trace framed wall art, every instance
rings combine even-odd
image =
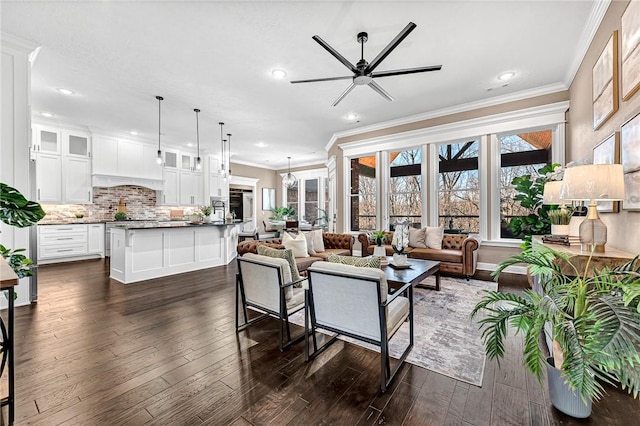
[[[622,99],[625,101],[630,99],[640,88],[640,1],[631,1],[621,18],[621,82]]]
[[[635,172],[627,173],[624,175],[625,187],[625,198],[623,202],[623,210],[640,211],[640,170]]]
[[[620,133],[616,132],[593,148],[593,164],[620,164]],[[619,201],[598,201],[597,206],[598,212],[615,212],[615,213],[619,212]]]
[[[617,43],[618,32],[614,31],[601,54],[595,64],[592,70],[592,89],[593,111],[593,129],[599,129],[618,109],[618,41]]]
[[[640,113],[622,125],[620,131],[620,141],[621,161],[624,173],[634,172],[640,170]]]
[[[276,207],[276,194],[274,188],[262,188],[262,210],[268,211]]]

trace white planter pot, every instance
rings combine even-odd
[[[384,257],[386,256],[386,252],[385,247],[381,246],[376,246],[375,248],[374,246],[373,256],[380,257]]]
[[[551,233],[552,235],[561,236],[568,236],[569,234],[570,225],[553,225],[552,223],[551,228]]]
[[[592,408],[592,401],[588,400],[586,404],[576,391],[572,391],[566,383],[564,377],[561,376],[562,371],[553,366],[553,356],[547,359],[547,374],[549,394],[550,399],[553,406],[560,411],[570,416],[577,418],[586,418],[590,416]]]

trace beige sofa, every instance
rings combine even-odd
[[[299,257],[295,258],[296,263],[299,271],[303,272],[316,261],[326,261],[328,255],[333,254],[351,256],[353,252],[354,237],[350,234],[330,233],[322,233],[325,250],[308,257]],[[273,248],[284,249],[280,237],[275,239],[257,240],[250,240],[244,241],[238,244],[237,249],[238,255],[241,256],[247,253],[253,253],[257,254],[257,249],[258,245],[266,245]]]
[[[407,247],[405,250],[410,258],[438,261],[441,261],[440,271],[447,274],[469,277],[475,274],[477,263],[477,255],[480,242],[479,236],[459,234],[444,234],[442,241],[442,249],[418,248]],[[358,240],[362,245],[362,256],[372,255],[375,245],[369,238],[368,234],[362,233],[358,235]],[[387,255],[393,255],[393,250],[390,244],[384,245]],[[386,241],[391,242],[393,238],[393,232],[385,232]]]

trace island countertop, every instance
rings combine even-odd
[[[168,228],[202,227],[223,227],[239,225],[243,223],[243,221],[224,222],[225,221],[215,221],[208,223],[178,222],[142,221],[144,222],[138,222],[118,224],[116,222],[112,222],[113,228],[130,229],[145,229]]]

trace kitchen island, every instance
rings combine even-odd
[[[232,223],[216,222],[204,224],[150,222],[136,223],[116,226],[111,229],[110,240],[111,245],[110,277],[125,284],[228,264],[235,258],[238,232],[243,223],[237,221]]]

